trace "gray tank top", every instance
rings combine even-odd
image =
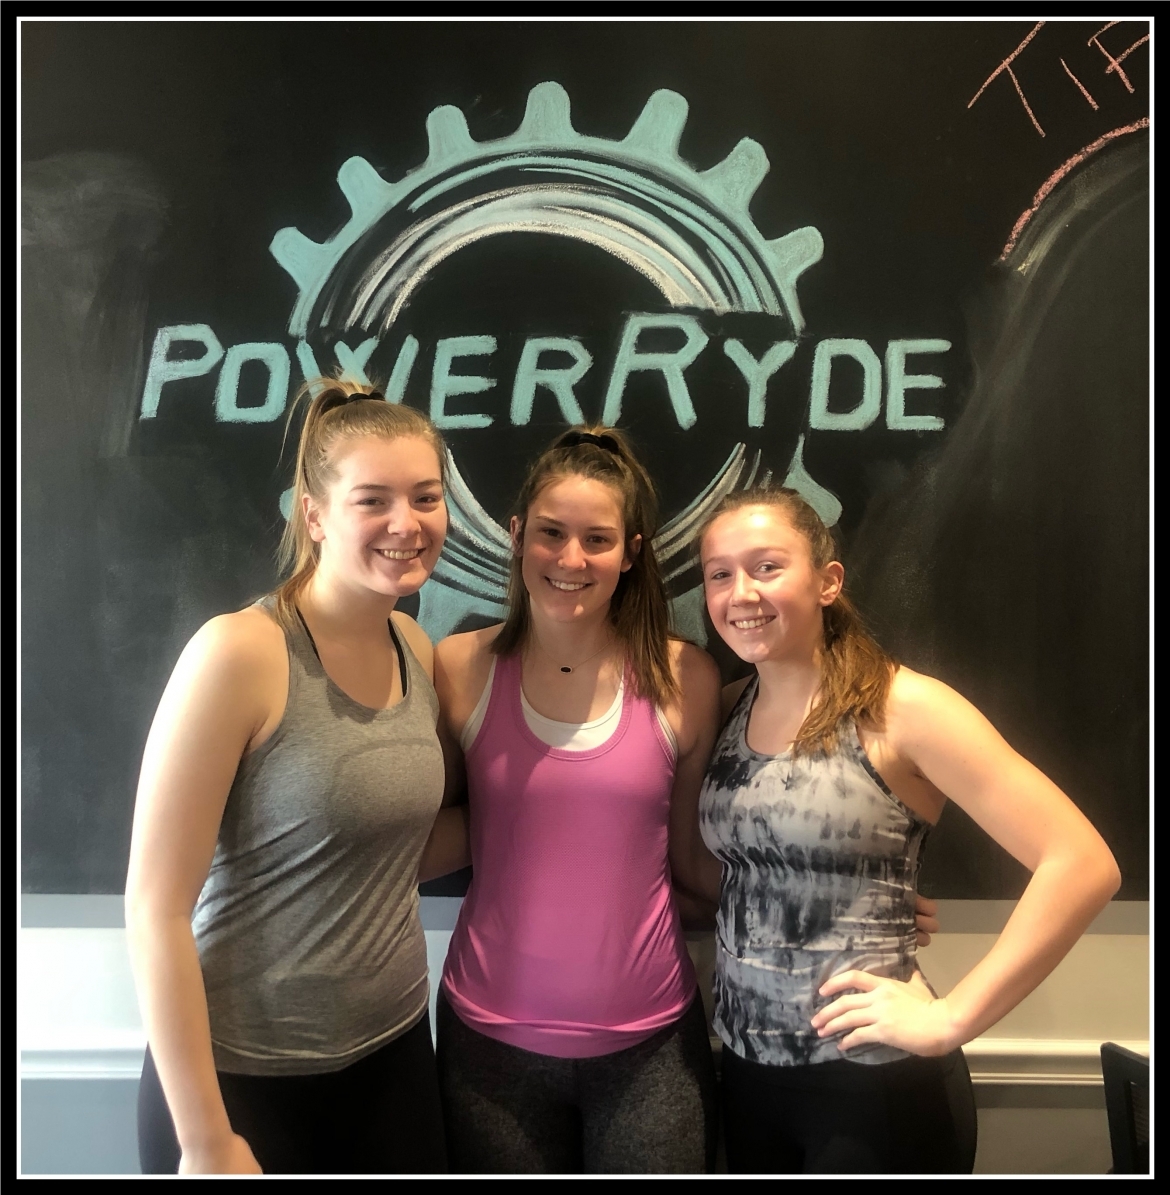
[[[765,756],[752,751],[746,743],[747,724],[758,687],[758,676],[746,687],[716,743],[700,797],[699,817],[703,840],[723,864],[720,906],[717,918],[714,1026],[725,1044],[743,1058],[769,1065],[807,1065],[843,1058],[862,1063],[882,1063],[906,1056],[904,1051],[880,1044],[839,1051],[836,1038],[818,1039],[810,1018],[834,999],[818,996],[818,988],[833,976],[853,968],[906,982],[917,968],[914,910],[919,862],[930,824],[894,797],[866,756],[852,720],[842,725],[838,749],[833,754]]]
[[[287,632],[289,684],[285,713],[275,732],[240,764],[226,804],[211,868],[192,918],[206,988],[216,1068],[229,1072],[259,1075],[306,1074],[334,1071],[350,1064],[409,1029],[426,1012],[428,997],[426,946],[418,911],[417,875],[421,854],[441,803],[444,784],[443,757],[436,730],[438,703],[433,685],[401,636],[395,635],[406,695],[389,709],[371,709],[351,699],[327,677],[305,628]],[[257,603],[272,613],[271,599]]]

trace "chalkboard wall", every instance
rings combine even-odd
[[[155,703],[182,644],[203,621],[270,588],[291,463],[281,444],[287,402],[305,375],[341,365],[444,424],[455,468],[451,548],[413,609],[433,637],[499,617],[505,516],[526,462],[568,419],[607,417],[630,429],[659,481],[669,522],[661,541],[680,630],[708,644],[730,679],[738,664],[709,633],[689,552],[692,519],[717,494],[768,474],[800,487],[839,530],[851,586],[876,630],[898,657],[957,686],[1080,804],[1109,840],[1124,870],[1123,898],[1145,899],[1148,881],[1148,27],[1140,22],[467,23],[22,23],[23,886],[29,892],[121,892],[138,762]],[[1015,897],[1026,873],[951,807],[928,849],[923,888],[941,897]]]

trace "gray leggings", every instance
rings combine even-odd
[[[717,1127],[716,1080],[705,1015],[698,993],[681,1018],[638,1045],[596,1058],[566,1059],[538,1054],[493,1040],[462,1023],[440,990],[437,1013],[437,1054],[451,1172],[463,1173],[709,1173],[714,1163]]]

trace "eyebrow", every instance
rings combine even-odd
[[[540,514],[536,514],[532,518],[560,527],[566,526],[565,523],[550,516]],[[586,529],[590,531],[607,531],[618,532],[620,529],[614,525],[591,525]]]
[[[362,483],[351,487],[351,493],[362,490],[371,490],[375,491],[388,492],[392,491],[394,487],[373,483]],[[418,482],[412,488],[416,490],[437,486],[441,484],[440,479],[434,478]]]
[[[735,553],[720,555],[712,555],[705,558],[705,564],[739,559],[745,556],[765,557],[770,555],[783,556],[791,554],[791,549],[774,546],[763,547],[750,549],[743,553]]]

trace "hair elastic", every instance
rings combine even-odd
[[[586,432],[569,431],[563,435],[557,443],[557,447],[566,448],[572,448],[584,443],[592,444],[616,455],[620,455],[620,450],[617,440],[613,437],[606,434],[598,435]]]

